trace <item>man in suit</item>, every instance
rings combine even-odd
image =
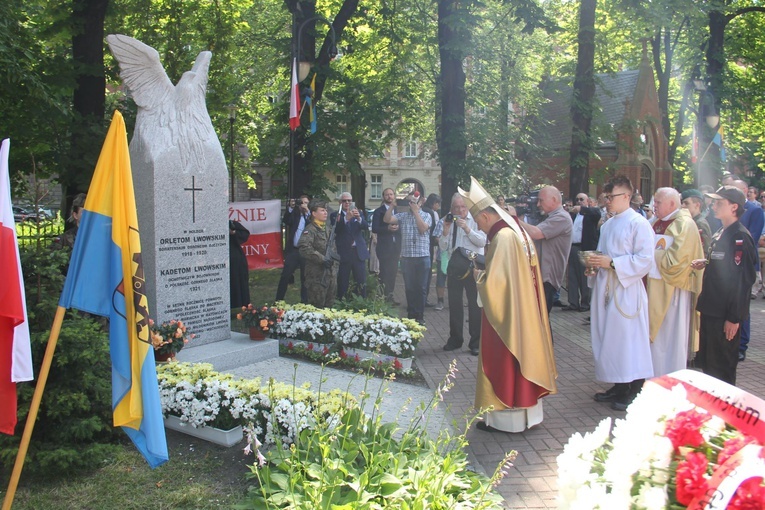
[[[590,306],[590,295],[586,277],[584,273],[585,268],[579,259],[579,252],[596,250],[598,239],[598,230],[597,225],[601,218],[601,213],[599,207],[588,207],[590,200],[586,193],[579,193],[576,197],[576,204],[570,209],[570,213],[574,215],[570,254],[568,260],[568,306],[563,310],[582,311],[588,311]]]
[[[369,231],[368,223],[353,203],[352,194],[345,192],[340,195],[340,210],[332,214],[331,221],[335,229],[335,243],[337,252],[341,258],[338,271],[337,294],[337,299],[343,299],[349,289],[351,272],[356,283],[355,288],[357,294],[366,297],[366,262],[369,258],[369,253],[363,231]]]
[[[302,233],[310,217],[308,206],[310,198],[306,195],[301,195],[296,202],[291,200],[286,209],[283,219],[283,223],[286,228],[286,235],[284,257],[284,265],[277,288],[276,301],[284,299],[288,285],[296,270],[300,268],[301,280],[301,303],[307,303],[308,299],[305,284],[305,269],[304,262],[297,247]]]
[[[383,192],[383,204],[373,212],[372,230],[377,236],[376,254],[379,260],[379,280],[387,299],[395,304],[393,297],[401,248],[401,238],[399,232],[399,224],[385,223],[383,219],[388,209],[395,206],[395,194],[393,189],[387,187]]]

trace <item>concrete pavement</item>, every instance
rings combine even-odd
[[[554,307],[551,317],[557,368],[559,373],[557,394],[544,398],[544,422],[522,433],[486,433],[472,428],[468,433],[471,457],[486,473],[491,474],[508,451],[515,450],[519,453],[513,466],[498,488],[505,499],[507,508],[522,509],[556,508],[556,459],[571,435],[576,432],[584,433],[593,430],[604,417],[623,418],[625,413],[611,410],[608,404],[593,401],[593,393],[605,390],[609,386],[595,381],[587,312],[564,311]],[[428,330],[416,353],[416,363],[431,388],[435,388],[445,375],[452,360],[456,358],[458,371],[454,388],[446,394],[444,400],[457,424],[464,424],[465,417],[472,417],[477,365],[477,358],[471,355],[467,349],[468,331],[466,322],[464,334],[466,340],[462,350],[447,352],[442,349],[449,336],[449,314],[448,307],[441,311],[426,308],[425,320]],[[739,364],[737,376],[738,386],[761,397],[765,396],[765,346],[763,340],[765,321],[765,299],[751,300],[752,334],[746,361]],[[399,276],[395,293],[396,299],[405,304],[403,280]],[[429,298],[434,304],[436,300],[434,287]],[[567,299],[564,289],[560,300],[565,304]],[[402,317],[406,307],[402,305]]]

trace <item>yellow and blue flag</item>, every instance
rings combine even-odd
[[[115,111],[87,194],[63,292],[59,304],[66,309],[71,307],[108,318],[112,367],[112,400],[114,425],[122,427],[153,469],[168,460],[167,448],[155,364],[149,331],[149,315],[142,262],[138,223],[125,124],[120,111]]]

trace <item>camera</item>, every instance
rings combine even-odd
[[[533,191],[529,191],[512,198],[506,199],[506,202],[514,204],[517,213],[519,217],[526,217],[525,221],[533,226],[542,221],[542,214],[537,205],[538,200],[539,190],[535,190]]]
[[[451,212],[445,215],[447,216],[444,217],[444,221],[450,223],[454,221],[454,216]]]

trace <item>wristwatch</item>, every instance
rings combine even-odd
[[[611,260],[610,265],[611,269],[615,270],[615,265],[613,260]]]

